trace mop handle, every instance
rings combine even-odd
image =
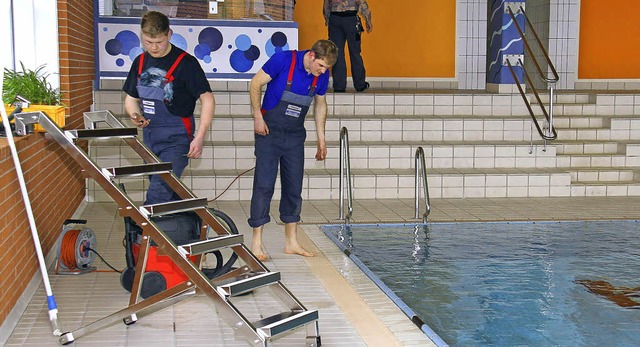
[[[62,335],[57,323],[57,306],[51,288],[38,234],[24,178],[9,121],[5,108],[0,106],[0,111],[8,142],[12,155],[23,199],[28,216],[31,231],[34,243],[47,297],[49,312],[49,318],[52,325],[54,335],[58,336]],[[2,95],[3,87],[4,69],[0,69],[0,95]]]

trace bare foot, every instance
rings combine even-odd
[[[315,257],[316,255],[315,253],[307,251],[299,245],[295,246],[291,246],[293,247],[285,246],[284,252],[287,254],[297,254],[306,257]]]
[[[264,261],[268,259],[268,256],[264,251],[261,245],[257,245],[254,243],[253,245],[252,243],[252,248],[251,250],[255,257],[260,261]]]

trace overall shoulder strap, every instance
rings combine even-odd
[[[183,51],[176,59],[170,69],[164,77],[168,84],[174,80],[173,73],[181,61],[187,53]]]

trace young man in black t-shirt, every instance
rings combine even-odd
[[[211,124],[215,107],[215,99],[205,75],[197,59],[170,43],[172,32],[169,26],[169,19],[161,12],[151,11],[142,16],[141,27],[141,39],[146,52],[135,58],[122,91],[126,92],[125,109],[135,126],[143,128],[144,143],[164,162],[171,162],[174,174],[180,177],[188,162],[188,158],[197,158],[201,157],[204,138]],[[156,175],[152,175],[144,204],[154,204],[180,199],[164,181]],[[195,122],[193,114],[197,99],[201,103],[200,126],[195,133]]]

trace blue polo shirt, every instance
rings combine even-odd
[[[290,67],[292,60],[292,51],[284,51],[273,54],[267,62],[263,65],[262,70],[269,75],[272,79],[267,85],[263,100],[262,108],[266,110],[271,110],[277,105],[285,89]],[[304,95],[308,94],[311,83],[313,82],[314,76],[306,72],[303,63],[304,56],[309,50],[296,52],[296,64],[293,75],[291,91],[297,94]],[[330,74],[328,70],[325,73],[319,76],[316,86],[315,94],[320,95],[325,95],[328,88],[328,83]]]

